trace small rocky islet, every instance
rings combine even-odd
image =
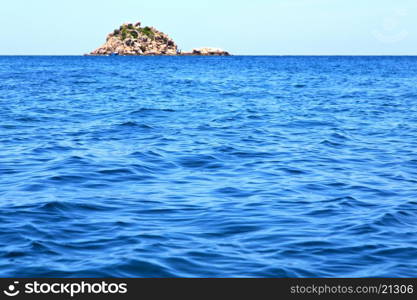
[[[89,54],[87,55],[94,56],[157,56],[161,55],[168,56],[230,56],[230,53],[221,49],[209,47],[203,48],[198,48],[194,49],[190,52],[183,52],[179,50],[178,46],[171,37],[153,27],[142,27],[141,21],[136,23],[126,23],[122,25],[107,36],[106,43]]]

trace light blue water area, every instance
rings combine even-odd
[[[0,270],[3,277],[374,277],[395,277],[416,276],[417,267],[417,57],[0,57]]]

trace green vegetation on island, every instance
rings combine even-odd
[[[134,23],[126,23],[122,25],[107,36],[106,44],[92,52],[90,55],[202,55],[206,56],[213,55],[221,55],[226,56],[231,54],[218,48],[205,48],[195,49],[191,52],[182,53],[174,41],[166,34],[157,30],[156,28],[147,26],[143,27],[141,25],[141,22]]]

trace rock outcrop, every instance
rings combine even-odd
[[[180,52],[175,42],[166,34],[153,27],[142,27],[140,22],[134,23],[125,23],[113,32],[108,35],[105,44],[88,55],[97,56],[106,56],[117,55],[128,56],[151,55],[172,55],[215,56],[230,56],[228,52],[218,48],[203,48],[195,49],[191,52]]]
[[[101,47],[92,52],[91,55],[178,55],[178,48],[174,41],[166,34],[152,27],[141,27],[141,23],[139,22],[135,24],[128,23],[121,26],[112,33],[108,35],[106,43]]]
[[[182,55],[187,55],[206,56],[230,56],[230,53],[219,48],[215,48],[207,47],[205,48],[203,48],[193,49],[192,52],[186,52],[180,54]]]

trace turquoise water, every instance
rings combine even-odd
[[[0,270],[3,277],[368,277],[415,277],[417,266],[417,58],[408,57],[0,57]]]

